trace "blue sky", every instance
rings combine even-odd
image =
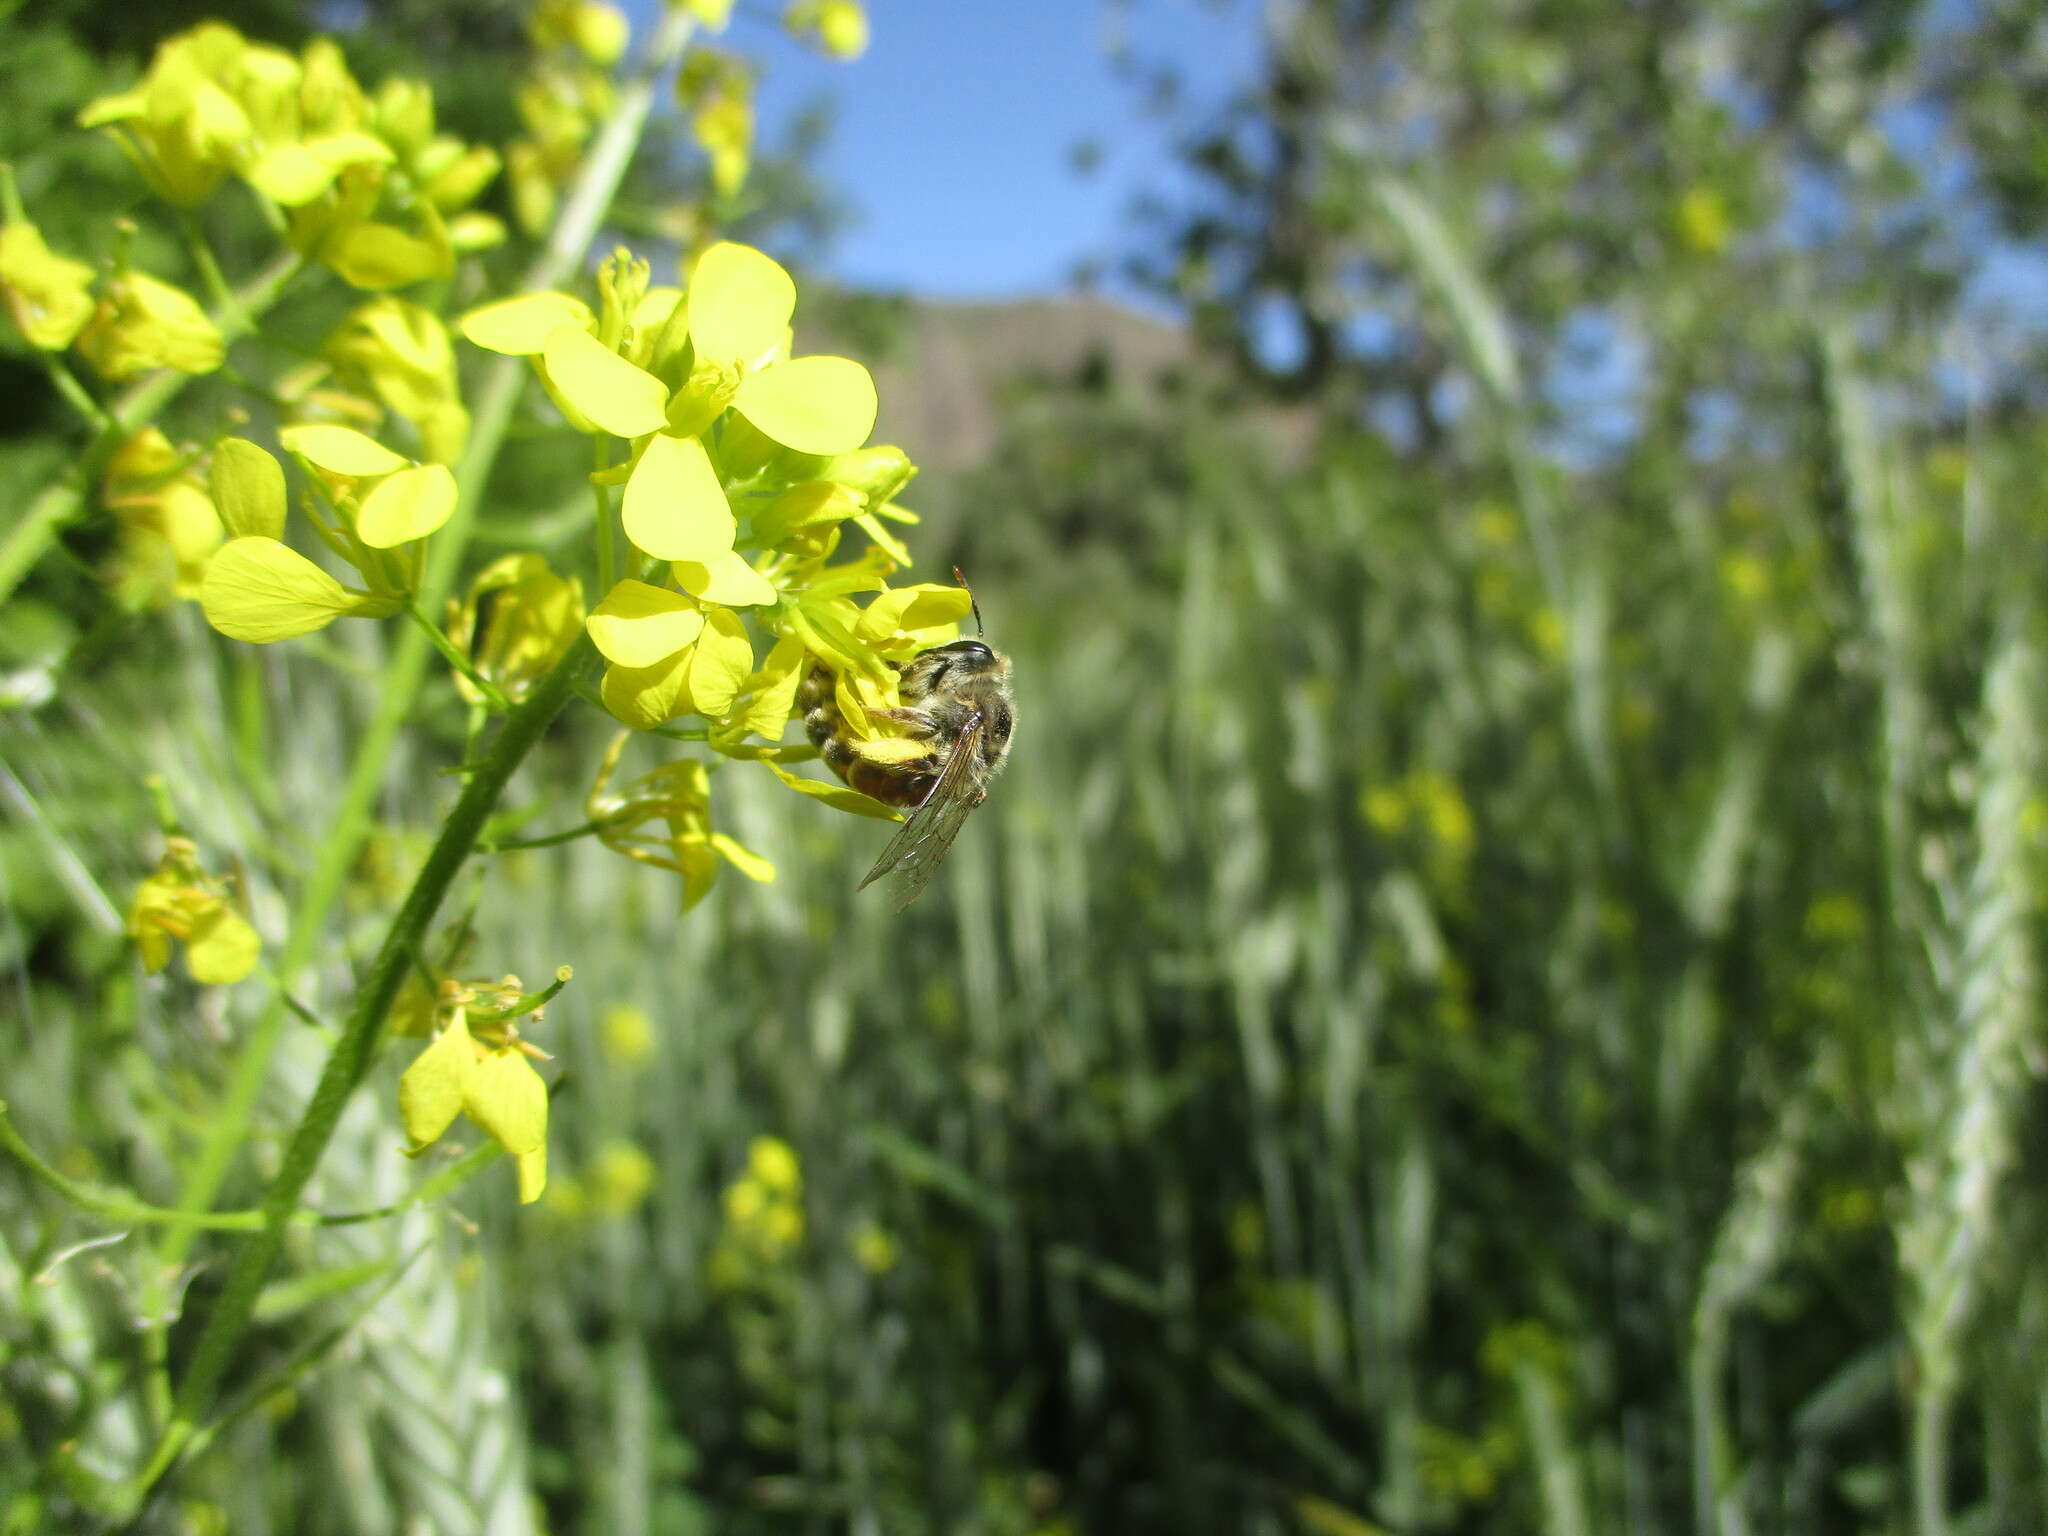
[[[1129,235],[1128,209],[1139,188],[1171,176],[1169,144],[1159,126],[1142,118],[1136,86],[1113,73],[1106,45],[1112,24],[1122,27],[1140,60],[1169,60],[1181,71],[1190,103],[1219,103],[1255,72],[1262,0],[1138,0],[1126,7],[1100,0],[867,0],[873,38],[866,56],[848,65],[828,62],[787,40],[777,26],[781,4],[742,0],[722,44],[752,58],[765,69],[758,101],[764,132],[772,143],[795,112],[824,93],[836,107],[835,125],[818,173],[856,214],[825,262],[832,275],[849,284],[957,298],[1011,297],[1062,291],[1078,262],[1114,255]],[[1093,139],[1105,152],[1093,176],[1079,177],[1070,164],[1076,143]],[[652,7],[648,0],[631,0],[637,30]]]

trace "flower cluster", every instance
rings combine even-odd
[[[682,287],[651,286],[648,265],[619,252],[600,273],[597,309],[566,293],[530,294],[484,306],[459,319],[460,333],[485,350],[527,358],[566,420],[582,433],[625,442],[623,461],[593,478],[623,487],[620,523],[635,560],[593,607],[585,624],[606,665],[599,694],[622,723],[647,732],[694,715],[712,752],[762,762],[793,788],[862,814],[894,814],[865,796],[791,774],[777,760],[808,751],[779,749],[803,676],[820,663],[835,676],[839,708],[858,740],[882,758],[905,744],[868,711],[897,706],[895,662],[954,636],[970,605],[966,592],[946,584],[889,585],[889,577],[911,558],[890,527],[916,520],[893,500],[916,471],[898,448],[865,446],[878,411],[868,370],[846,357],[791,355],[796,285],[781,265],[749,246],[719,242],[696,258]],[[608,787],[616,750],[592,795],[591,820],[619,851],[682,871],[689,902],[700,897],[720,857],[757,879],[770,872],[709,824],[703,765],[671,764],[616,795]],[[836,561],[847,525],[866,536],[858,554]],[[657,819],[668,829],[650,848],[635,829]]]
[[[731,1291],[761,1280],[785,1261],[805,1234],[801,1164],[795,1151],[784,1139],[761,1135],[750,1142],[746,1170],[725,1189],[723,1197],[724,1226],[710,1259],[710,1277],[714,1286]]]
[[[109,129],[155,193],[180,207],[197,207],[233,175],[284,212],[293,247],[361,289],[382,290],[452,273],[456,252],[493,245],[504,237],[502,224],[469,208],[499,172],[497,153],[436,132],[431,91],[419,82],[394,77],[372,97],[356,82],[333,41],[316,38],[299,54],[251,42],[223,23],[207,23],[162,43],[142,81],[127,91],[97,99],[79,115],[82,125]]]

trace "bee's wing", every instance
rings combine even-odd
[[[940,770],[933,788],[891,840],[860,885],[861,889],[885,876],[891,876],[890,891],[893,907],[900,912],[921,892],[981,797],[976,792],[973,771],[985,718],[976,713],[958,735]]]

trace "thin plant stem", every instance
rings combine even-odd
[[[416,601],[408,604],[406,613],[452,667],[483,694],[486,703],[494,713],[504,713],[509,707],[508,701],[495,683],[476,670],[470,660],[425,613]]]
[[[103,433],[111,430],[112,424],[107,412],[89,393],[70,369],[52,352],[38,349],[37,355],[46,374],[59,394],[96,432]]]
[[[596,835],[603,829],[597,821],[587,821],[579,826],[555,833],[527,839],[481,843],[476,851],[487,854],[498,854],[537,849],[561,845],[586,837]]]
[[[523,704],[512,712],[453,807],[408,896],[390,926],[312,1096],[289,1141],[280,1170],[264,1194],[262,1229],[239,1251],[177,1393],[175,1414],[133,1491],[140,1497],[167,1471],[206,1414],[254,1312],[256,1298],[281,1252],[285,1233],[348,1102],[370,1066],[414,954],[513,773],[573,694],[577,679],[595,659],[594,647],[582,636]]]
[[[617,556],[614,540],[614,527],[609,489],[600,478],[609,466],[609,439],[599,433],[594,439],[592,488],[596,518],[595,526],[599,592],[608,595],[616,581]]]
[[[298,900],[277,969],[283,985],[292,986],[320,944],[324,924],[368,831],[394,744],[424,676],[429,646],[424,635],[412,629],[400,634],[381,680],[376,711],[360,739],[334,816]],[[651,110],[659,81],[680,56],[695,25],[679,8],[668,8],[635,80],[621,91],[615,112],[600,132],[549,242],[523,279],[522,291],[551,287],[567,278],[581,259],[613,198]],[[449,520],[431,541],[418,600],[428,612],[440,607],[452,587],[490,476],[529,374],[523,358],[497,358],[477,396],[470,437],[456,470],[460,493]],[[211,1204],[237,1151],[244,1145],[254,1109],[289,1015],[283,1004],[274,1001],[250,1031],[218,1113],[181,1192],[180,1205],[193,1210]],[[166,1257],[167,1268],[183,1258],[183,1249]]]
[[[227,282],[212,248],[205,235],[194,212],[186,209],[180,219],[186,244],[213,306],[239,331],[254,330],[254,325],[247,317],[239,312],[237,296]]]
[[[14,1125],[4,1102],[0,1102],[0,1144],[38,1181],[76,1209],[115,1226],[157,1225],[194,1227],[213,1231],[262,1231],[266,1221],[262,1209],[212,1212],[194,1212],[153,1205],[128,1195],[99,1189],[68,1178],[39,1154],[25,1140]],[[425,1181],[399,1201],[373,1209],[329,1214],[304,1209],[293,1214],[293,1224],[305,1227],[357,1225],[398,1215],[448,1195],[503,1153],[496,1142],[488,1140]]]

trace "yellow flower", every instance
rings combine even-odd
[[[419,580],[424,561],[422,542],[452,516],[460,494],[452,472],[443,464],[414,464],[361,432],[338,425],[315,423],[282,428],[280,440],[309,473],[316,495],[304,504],[322,541],[359,571],[369,590],[350,589],[268,532],[238,537],[223,547],[209,564],[199,595],[209,624],[231,638],[264,644],[309,633],[344,615],[387,616],[400,610]],[[262,475],[264,499],[283,497],[282,477]],[[263,526],[281,530],[284,516],[274,502]],[[238,453],[250,468],[261,449],[246,443]]]
[[[771,1136],[759,1136],[750,1141],[748,1155],[748,1172],[766,1189],[779,1196],[793,1197],[801,1193],[802,1181],[799,1161],[794,1149],[784,1140]]]
[[[528,552],[504,556],[477,573],[462,603],[450,602],[449,638],[481,675],[498,687],[507,700],[515,703],[524,698],[570,647],[584,622],[584,602],[580,578],[555,576],[540,555]],[[473,683],[458,673],[455,680],[460,693],[473,704],[482,698]]]
[[[707,895],[723,861],[757,882],[771,882],[775,877],[774,866],[726,834],[712,830],[708,771],[702,762],[682,760],[662,765],[615,791],[609,782],[629,735],[621,732],[612,743],[586,802],[586,812],[606,847],[633,859],[680,873],[684,880],[684,908],[692,907]],[[666,835],[649,835],[639,830],[650,822],[661,822]]]
[[[784,25],[793,35],[810,42],[833,59],[847,60],[858,58],[865,50],[869,41],[868,23],[863,7],[855,0],[798,0],[785,11]]]
[[[894,1237],[870,1219],[864,1219],[856,1225],[850,1240],[854,1257],[863,1269],[874,1275],[886,1274],[896,1266],[900,1255],[899,1246]]]
[[[408,1155],[418,1156],[439,1140],[459,1115],[469,1118],[518,1161],[521,1204],[538,1199],[546,1182],[547,1089],[527,1057],[532,1050],[509,1029],[480,1039],[470,1032],[465,1009],[456,1007],[446,1027],[407,1068],[400,1081],[399,1108],[409,1138]]]
[[[645,1011],[631,1004],[615,1004],[605,1012],[600,1023],[600,1037],[605,1056],[622,1066],[637,1067],[652,1059],[656,1048],[655,1031]]]
[[[426,460],[451,465],[460,455],[468,432],[468,415],[462,404],[455,360],[447,329],[429,309],[388,295],[359,307],[328,338],[322,350],[342,385],[370,393],[389,410],[413,423],[420,433]]]
[[[16,327],[31,345],[44,351],[60,351],[70,345],[96,308],[90,290],[93,270],[87,263],[51,254],[36,226],[26,222],[10,222],[0,226],[0,297]]]
[[[652,1159],[639,1147],[628,1141],[614,1139],[600,1147],[585,1177],[589,1208],[594,1214],[608,1215],[629,1214],[643,1203],[654,1184],[656,1169]]]
[[[252,925],[229,903],[227,883],[207,876],[199,864],[196,846],[188,838],[170,837],[157,870],[140,884],[130,910],[126,931],[136,941],[146,970],[155,975],[167,964],[174,941],[185,943],[187,968],[194,981],[209,985],[229,985],[244,978],[257,964],[261,943]]]
[[[217,369],[225,358],[225,338],[197,302],[181,289],[132,270],[114,276],[93,315],[76,337],[77,348],[103,377],[117,382],[154,368],[166,367],[195,375]]]
[[[186,208],[205,201],[254,146],[255,129],[244,106],[228,88],[248,44],[231,27],[210,22],[160,43],[146,76],[131,90],[95,100],[79,114],[82,127],[108,127],[156,194]]]
[[[120,522],[123,539],[116,584],[134,604],[148,604],[166,593],[179,599],[198,596],[206,565],[224,538],[222,519],[192,465],[175,449],[161,431],[151,426],[129,438],[110,460],[102,485],[103,500]]]

